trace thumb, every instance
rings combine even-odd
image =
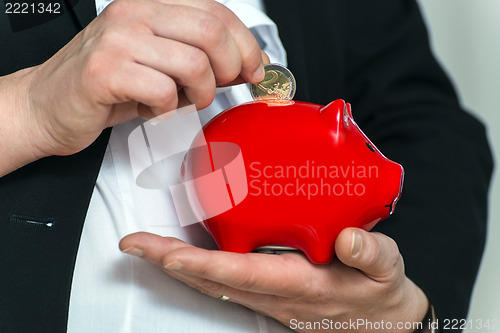
[[[374,280],[383,281],[394,278],[404,273],[404,263],[396,242],[388,236],[375,232],[368,232],[364,230],[355,228],[347,228],[340,233],[335,244],[335,250],[338,258],[343,264],[360,270],[366,275]]]

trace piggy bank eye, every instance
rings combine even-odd
[[[368,142],[365,143],[368,148],[373,152],[375,152],[375,150],[373,146]]]

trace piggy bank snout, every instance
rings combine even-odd
[[[402,166],[392,161],[388,160],[388,166],[384,169],[384,173],[382,179],[382,184],[378,188],[379,192],[379,196],[384,206],[389,208],[389,215],[391,215],[395,212],[396,205],[399,200],[401,196],[404,182],[404,170]]]

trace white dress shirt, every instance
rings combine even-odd
[[[168,276],[156,267],[140,259],[123,254],[118,249],[118,241],[126,235],[138,231],[145,231],[167,236],[174,236],[195,245],[207,248],[216,248],[210,236],[197,224],[182,228],[177,218],[168,189],[160,190],[145,189],[136,185],[131,169],[127,138],[131,131],[144,121],[138,119],[114,127],[109,142],[91,201],[78,252],[71,294],[68,333],[133,333],[188,332],[203,333],[268,332],[277,333],[291,331],[284,326],[235,303],[221,301],[205,295]],[[286,57],[273,22],[263,14],[262,5],[259,0],[220,0],[227,6],[249,27],[273,62],[286,63]],[[217,95],[212,105],[199,113],[204,123],[219,112],[233,105],[252,100],[247,85],[240,85]],[[112,1],[96,0],[96,7],[99,13]]]

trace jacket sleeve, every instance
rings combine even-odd
[[[72,278],[83,224],[110,133],[108,128],[89,148],[70,156],[53,156],[38,160],[0,178],[0,333],[11,333],[66,332]],[[75,17],[90,16],[95,9],[93,1],[80,1],[74,12],[65,7],[62,15],[37,16],[37,20],[31,20],[29,15],[0,13],[0,77],[21,69],[43,63],[77,34],[81,28]]]
[[[404,259],[407,276],[423,289],[435,306],[440,319],[466,319],[472,291],[481,260],[486,235],[488,191],[492,169],[492,159],[483,124],[461,108],[451,82],[432,54],[425,25],[416,2],[411,0],[361,1],[291,1],[288,9],[278,8],[268,0],[267,9],[280,28],[280,34],[288,54],[289,67],[296,74],[298,91],[295,99],[325,104],[337,98],[344,99],[352,104],[354,119],[367,135],[387,157],[402,164],[405,169],[405,180],[402,197],[393,216],[379,224],[375,230],[385,233],[397,241]]]

